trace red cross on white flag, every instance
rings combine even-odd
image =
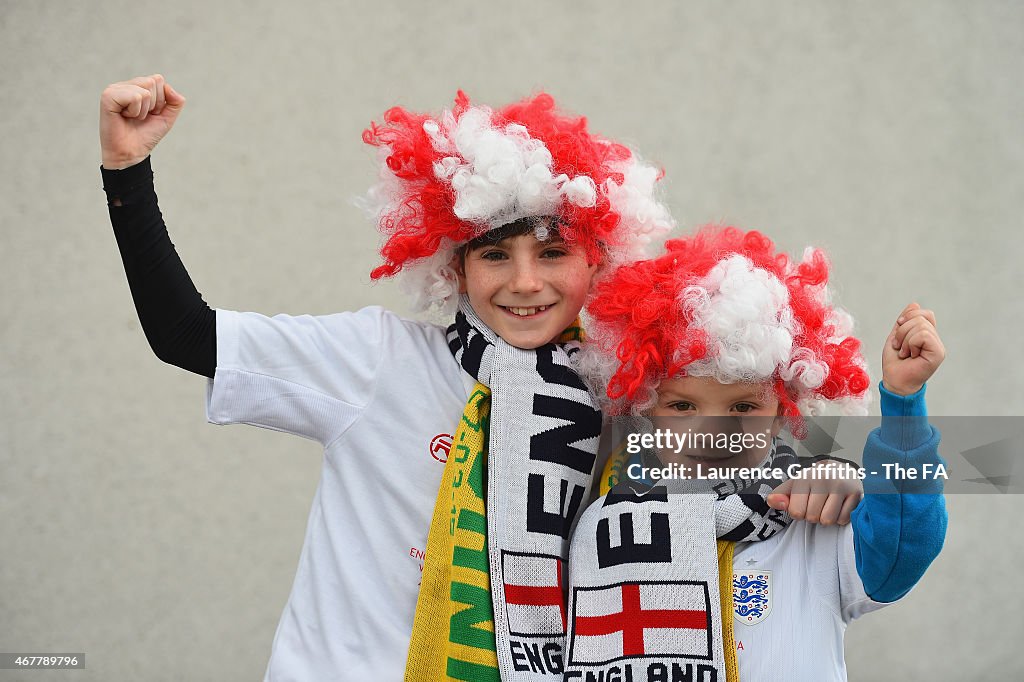
[[[563,562],[559,557],[505,553],[503,557],[503,574],[505,598],[510,632],[515,635],[544,635],[555,636],[564,634],[566,627],[566,611],[562,569]]]
[[[672,583],[628,583],[596,588],[579,588],[575,590],[574,623],[570,655],[572,664],[598,664],[629,657],[656,656],[711,659],[711,614],[708,588],[705,582],[676,582]]]

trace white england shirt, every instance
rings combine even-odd
[[[886,605],[868,598],[856,570],[852,526],[825,526],[795,521],[784,531],[765,541],[737,543],[733,563],[733,620],[740,679],[762,682],[801,681],[817,682],[847,680],[842,641],[847,624],[855,618]]]
[[[270,681],[399,680],[403,677],[427,536],[448,446],[475,381],[453,360],[442,327],[402,319],[377,306],[355,312],[321,316],[266,316],[255,313],[217,310],[217,370],[207,389],[207,419],[214,424],[246,423],[310,438],[324,445],[323,470],[312,504],[294,583],[275,635],[265,678]]]

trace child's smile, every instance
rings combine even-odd
[[[554,304],[549,305],[543,305],[535,307],[515,307],[501,306],[505,311],[519,318],[535,317],[537,315],[551,308]]]
[[[542,242],[531,233],[504,238],[496,243],[471,249],[465,254],[461,284],[474,310],[483,322],[508,343],[519,348],[534,349],[553,341],[576,319],[588,294],[597,265],[589,265],[581,248],[568,245],[557,236]]]

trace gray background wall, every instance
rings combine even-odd
[[[377,236],[350,201],[374,178],[373,153],[359,141],[362,128],[394,103],[437,111],[462,87],[479,102],[501,104],[544,87],[603,134],[628,141],[667,169],[666,195],[683,230],[711,220],[762,229],[791,251],[813,242],[832,251],[841,301],[857,316],[876,380],[881,343],[901,306],[913,298],[936,310],[950,357],[928,388],[932,413],[950,415],[1024,415],[1017,356],[1024,325],[1019,294],[1022,208],[1024,5],[997,1],[550,3],[274,2],[10,1],[0,2],[0,221],[3,271],[0,444],[0,651],[85,651],[88,670],[25,674],[0,670],[0,680],[246,680],[260,678],[294,571],[321,458],[316,444],[265,430],[207,426],[203,414],[204,381],[154,358],[137,323],[100,190],[97,114],[99,93],[108,82],[160,71],[189,101],[177,126],[153,155],[160,197],[173,239],[207,301],[216,307],[265,312],[327,313],[377,302],[402,311],[404,302],[391,285],[369,286]],[[1009,496],[950,496],[948,545],[918,589],[902,603],[853,624],[846,639],[850,679],[1007,679],[1021,676],[1018,500]]]

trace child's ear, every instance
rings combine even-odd
[[[777,410],[777,414],[772,423],[771,430],[772,438],[777,437],[785,425],[785,418],[783,415],[783,405],[780,403]]]
[[[594,284],[602,278],[607,268],[605,259],[603,258],[596,262],[592,262],[588,261],[588,266],[589,280],[586,286],[592,295]]]
[[[458,293],[463,294],[467,293],[464,261],[464,252],[461,251],[455,254],[449,264],[449,267],[455,272],[458,282]]]

